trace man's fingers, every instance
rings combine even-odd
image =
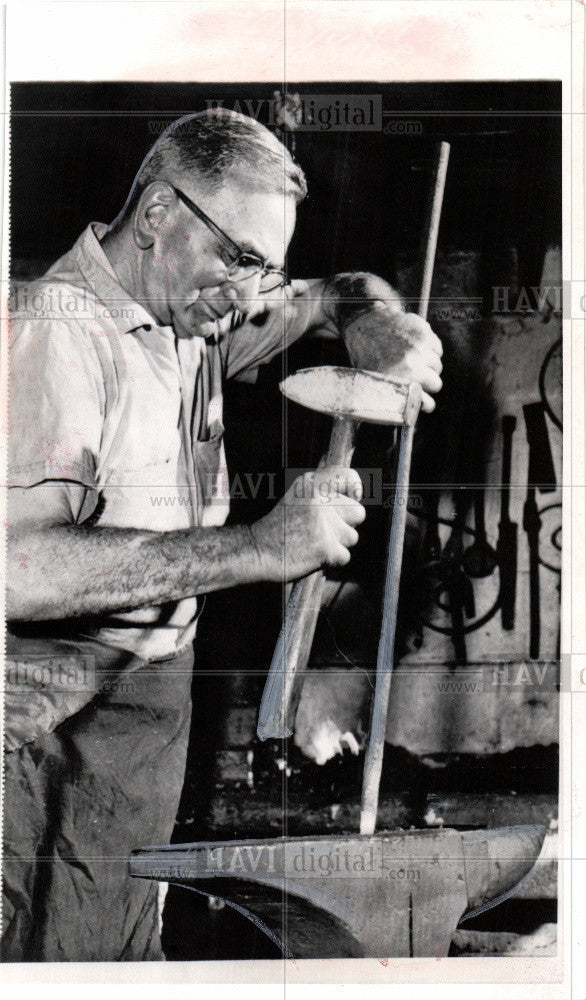
[[[429,335],[428,342],[431,349],[441,358],[443,355],[443,345],[440,339],[433,331],[429,326]]]
[[[314,482],[318,488],[320,496],[326,501],[346,497],[357,501],[361,500],[363,492],[362,482],[359,475],[354,469],[343,467],[326,467],[317,470],[313,475]]]
[[[354,526],[361,524],[365,520],[366,512],[364,506],[359,502],[351,497],[339,493],[334,500],[337,512],[342,519],[348,524]]]
[[[416,351],[411,351],[406,355],[403,367],[403,376],[411,382],[419,382],[425,392],[435,393],[440,391],[443,384],[438,371],[430,365],[427,358],[423,359]]]
[[[332,554],[330,560],[330,564],[333,566],[345,566],[350,562],[351,554],[348,549],[341,544],[338,544]]]
[[[433,359],[440,362],[443,355],[443,345],[440,339],[435,333],[427,322],[419,319],[424,325],[421,331],[422,336],[420,341],[416,346],[419,350],[424,355],[427,362],[431,363]]]
[[[340,492],[345,496],[355,502],[362,500],[363,490],[362,480],[356,470],[350,468],[343,471],[340,480]]]
[[[426,357],[426,364],[440,375],[443,369],[443,365],[441,360],[438,354],[434,352],[429,352]]]
[[[406,330],[408,330],[413,338],[412,342],[421,347],[432,350],[441,357],[443,353],[443,346],[441,340],[433,330],[427,321],[415,313],[405,313],[402,318]]]
[[[357,530],[340,518],[339,535],[339,540],[344,547],[353,547],[358,541],[359,536]]]
[[[420,384],[425,391],[436,393],[440,391],[443,385],[441,378],[437,372],[428,368],[421,379]]]
[[[421,407],[423,412],[430,413],[435,409],[436,405],[435,400],[429,395],[425,391],[422,394],[422,403]]]
[[[433,330],[428,322],[419,317],[418,316],[420,322],[422,325],[421,331],[423,335],[423,341],[426,348],[434,352],[440,357],[443,355],[443,346],[441,340]]]

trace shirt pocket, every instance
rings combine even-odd
[[[223,438],[224,426],[220,419],[215,419],[209,428],[207,437],[198,439],[193,444],[195,476],[198,488],[198,518],[201,526],[220,526],[224,524],[229,512],[229,486]]]
[[[187,484],[179,482],[177,460],[170,457],[159,461],[130,467],[120,466],[107,471],[101,490],[103,509],[98,522],[100,526],[107,526],[157,531],[166,531],[189,527],[192,523],[191,510],[193,498]]]

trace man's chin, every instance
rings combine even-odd
[[[172,325],[176,336],[180,339],[192,339],[196,337],[207,338],[212,337],[217,338],[231,332],[235,310],[231,308],[222,315],[216,315],[214,311],[206,305],[202,308],[201,303],[196,303],[193,308],[185,311],[181,314],[174,314],[172,318]]]
[[[178,339],[192,339],[197,337],[204,338],[217,335],[218,331],[218,323],[215,321],[202,316],[197,318],[193,317],[181,318],[174,316],[172,324],[174,332]]]

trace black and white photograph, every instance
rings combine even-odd
[[[276,991],[314,959],[340,983],[351,959],[382,976],[398,960],[450,960],[461,980],[480,961],[517,960],[514,982],[531,982],[531,960],[560,960],[560,788],[566,643],[562,617],[562,519],[567,515],[566,324],[576,298],[564,277],[564,89],[560,78],[489,79],[380,79],[350,62],[345,74],[222,77],[220,58],[216,76],[177,77],[19,79],[8,82],[7,208],[3,327],[7,420],[1,969],[70,967],[128,963],[188,970],[238,968],[273,969]]]

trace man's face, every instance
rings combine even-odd
[[[160,323],[172,325],[178,338],[207,336],[216,330],[216,321],[237,308],[245,314],[258,305],[260,276],[233,283],[227,280],[226,270],[234,258],[222,241],[176,197],[157,226],[155,242],[145,259],[142,276],[144,296]],[[254,253],[273,266],[281,268],[294,229],[296,210],[294,197],[276,193],[247,191],[244,181],[230,178],[216,193],[187,180],[177,185],[243,250]]]

